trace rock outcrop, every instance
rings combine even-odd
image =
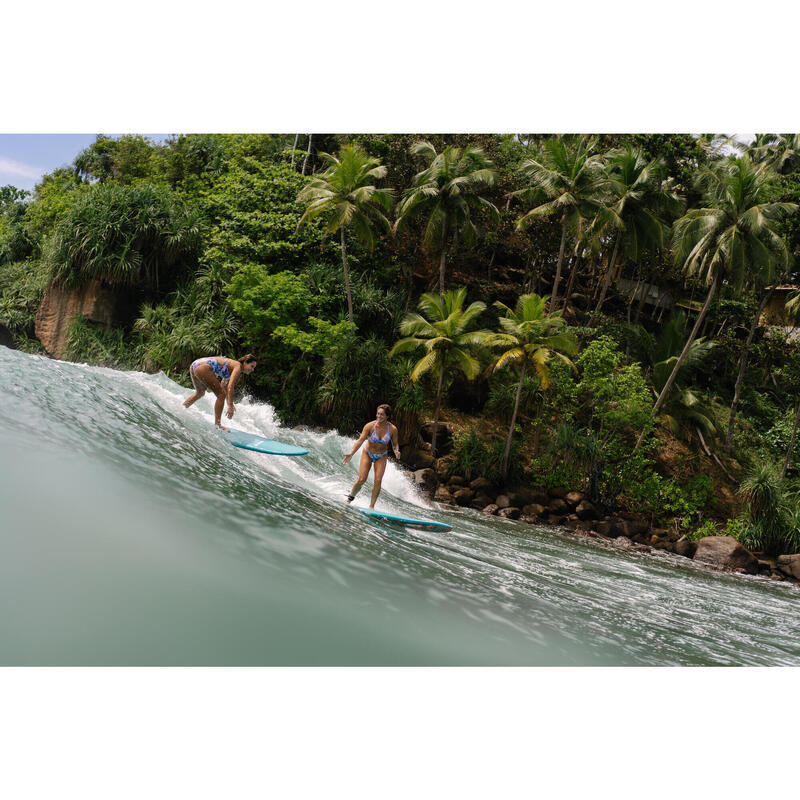
[[[136,301],[129,294],[116,291],[104,285],[98,280],[89,281],[83,288],[70,290],[54,285],[48,287],[37,312],[35,323],[35,333],[48,355],[57,358],[63,358],[70,322],[78,315],[83,315],[107,332],[114,327],[126,327],[130,325],[136,313]]]
[[[777,569],[784,574],[790,577],[800,580],[800,554],[796,554],[792,555],[782,555],[777,558]]]
[[[758,560],[735,539],[729,536],[711,536],[700,539],[697,543],[697,548],[693,557],[694,560],[714,566],[727,569],[740,570],[750,574],[757,574],[759,570]]]

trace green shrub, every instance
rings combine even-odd
[[[784,482],[780,478],[777,468],[767,463],[761,463],[752,468],[741,482],[739,493],[748,505],[748,518],[738,537],[739,541],[750,550],[761,551],[772,555],[796,552],[800,547],[800,514],[797,508],[797,498],[790,495]]]
[[[69,324],[64,354],[68,360],[85,362],[97,365],[127,369],[135,369],[139,364],[140,349],[137,340],[127,341],[124,329],[115,329],[105,331],[95,326],[85,316],[77,315]]]
[[[687,538],[692,541],[697,541],[708,536],[719,536],[720,534],[715,523],[711,520],[707,520],[698,528],[688,534]],[[728,535],[726,532],[722,535]]]
[[[636,509],[660,519],[676,519],[680,528],[686,530],[701,521],[713,487],[710,478],[706,475],[697,475],[682,487],[673,480],[664,479],[644,464],[635,469],[639,476],[635,481],[630,479],[627,484],[626,493]]]
[[[0,322],[10,331],[16,342],[33,336],[36,312],[44,295],[47,279],[45,271],[39,268],[38,262],[19,261],[0,265]]]
[[[373,417],[378,404],[387,402],[394,406],[392,395],[396,380],[396,365],[388,359],[388,351],[384,342],[373,336],[363,339],[351,333],[331,348],[323,363],[317,397],[319,408],[329,423],[342,430],[358,430],[369,419]]]
[[[500,480],[502,463],[506,440],[502,438],[487,440],[471,429],[470,431],[454,435],[453,450],[449,460],[449,467],[452,474],[462,475],[468,480],[478,477],[483,477],[494,483]],[[522,477],[520,450],[518,442],[512,442],[510,454],[507,481],[513,483]]]

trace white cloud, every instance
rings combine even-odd
[[[33,180],[39,179],[45,170],[37,167],[25,164],[0,156],[0,174],[21,177]]]

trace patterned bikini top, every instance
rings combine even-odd
[[[371,434],[368,438],[368,441],[375,443],[382,443],[388,445],[391,440],[391,436],[389,427],[387,424],[387,431],[385,436],[379,438],[376,433],[377,427],[377,423],[374,424],[373,430]]]

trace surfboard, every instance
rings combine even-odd
[[[392,522],[413,528],[422,530],[444,532],[452,530],[452,526],[443,523],[414,519],[366,508],[350,506],[354,510],[366,516],[385,521]]]
[[[232,429],[227,433],[223,431],[222,434],[233,446],[261,453],[286,456],[298,456],[308,454],[307,449],[236,430]]]

